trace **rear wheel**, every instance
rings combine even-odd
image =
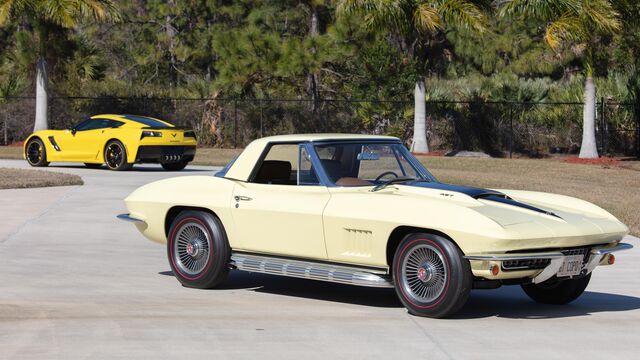
[[[228,274],[230,257],[231,252],[223,226],[219,219],[210,213],[199,211],[186,211],[179,214],[172,223],[167,243],[167,249],[170,265],[176,277],[183,286],[198,288],[213,288],[225,280]]]
[[[472,275],[469,264],[455,244],[443,237],[430,234],[417,233],[406,236],[397,249],[393,262],[393,274],[394,284],[398,297],[411,314],[425,317],[440,318],[450,316],[459,310],[467,301],[472,285]]]
[[[165,170],[172,171],[178,171],[182,170],[187,166],[188,162],[186,161],[179,161],[181,162],[166,163],[162,163],[161,165]]]
[[[104,158],[105,162],[107,166],[110,170],[121,171],[130,169],[133,166],[127,162],[127,156],[126,151],[124,145],[120,141],[116,140],[112,140],[105,145]]]
[[[30,165],[36,167],[44,167],[49,165],[49,162],[46,161],[46,150],[44,144],[39,138],[35,138],[30,140],[27,144],[25,152],[25,157]]]
[[[530,284],[522,285],[524,292],[533,300],[540,303],[560,305],[570,303],[579,297],[585,290],[590,280],[591,273],[586,276],[577,279],[559,280],[555,279],[537,284]]]

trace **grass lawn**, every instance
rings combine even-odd
[[[590,165],[565,163],[559,160],[513,159],[490,159],[433,157],[418,157],[440,181],[458,184],[491,188],[518,189],[550,192],[577,197],[594,203],[609,211],[630,227],[632,234],[640,237],[640,161],[621,161],[618,166],[607,167],[599,165]],[[194,164],[203,165],[223,165],[242,150],[236,149],[224,149],[198,148]],[[21,148],[0,147],[0,158],[21,158]]]
[[[80,185],[84,184],[82,180],[78,175],[66,174],[41,170],[22,169],[0,168],[0,189],[28,188],[41,187]]]

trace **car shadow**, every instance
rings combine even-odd
[[[134,167],[128,170],[124,171],[125,173],[132,172],[156,172],[171,173],[194,172],[214,172],[217,170],[207,169],[194,169],[188,167],[184,169],[175,171],[171,171],[163,169],[159,164],[158,167]],[[82,165],[49,165],[50,168],[57,168],[80,169],[92,170],[107,171],[111,171],[105,166],[98,168],[88,168]]]
[[[540,304],[533,301],[523,292],[519,286],[506,286],[493,290],[475,290],[464,308],[453,317],[457,319],[473,319],[491,317],[498,317],[514,319],[544,319],[588,316],[595,313],[628,311],[640,309],[640,298],[631,296],[589,291],[585,291],[577,300],[565,305]]]
[[[616,312],[640,309],[640,298],[631,296],[588,291],[572,303],[565,305],[551,305],[535,303],[517,286],[504,286],[493,290],[473,290],[467,304],[452,319],[462,320],[495,317],[515,319],[544,319],[586,316],[600,312]],[[403,307],[393,289],[369,288],[310,280],[284,277],[266,274],[232,271],[227,279],[217,290],[244,290],[283,296],[303,298],[381,308],[398,308]],[[173,276],[173,271],[162,271],[160,275]]]

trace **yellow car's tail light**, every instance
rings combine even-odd
[[[141,139],[147,137],[162,137],[162,132],[154,131],[142,131]]]

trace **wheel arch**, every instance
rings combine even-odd
[[[445,233],[438,230],[433,229],[416,227],[412,226],[397,226],[391,233],[388,239],[386,249],[386,255],[387,265],[389,265],[389,269],[392,269],[393,261],[396,251],[402,240],[408,235],[414,233],[422,233],[440,236],[448,240],[453,244],[464,254],[464,253],[454,239],[450,236]]]
[[[46,150],[47,145],[46,143],[40,135],[34,134],[29,135],[23,144],[23,158],[26,159],[26,155],[27,147],[30,141],[36,139],[41,141]],[[45,151],[45,161],[47,161],[47,151]]]
[[[126,143],[120,139],[115,137],[110,138],[104,142],[104,144],[101,149],[99,156],[103,161],[104,159],[107,145],[112,141],[116,141],[120,142],[123,146],[125,150],[127,157],[127,162],[136,162],[131,160],[130,152],[129,148]]]
[[[208,213],[214,216],[219,219],[222,224],[222,222],[215,212],[210,209],[202,207],[193,206],[189,206],[177,205],[179,206],[174,206],[169,209],[166,214],[164,224],[164,228],[165,236],[168,237],[170,227],[173,221],[181,212],[186,211],[200,211]]]

